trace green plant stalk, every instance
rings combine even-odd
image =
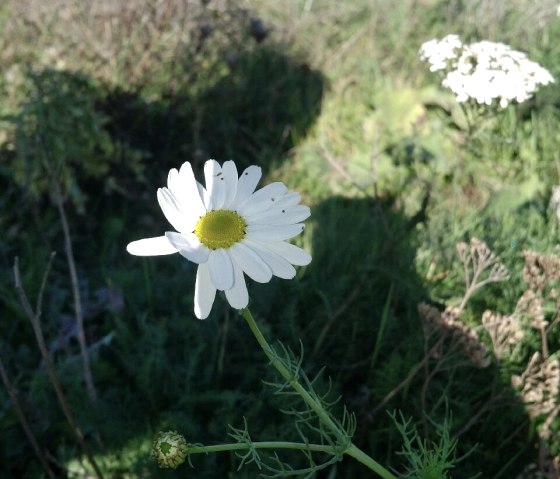
[[[370,362],[370,366],[368,376],[371,380],[374,370],[375,363],[380,350],[386,327],[388,322],[389,314],[389,310],[392,298],[393,288],[394,285],[391,285],[389,292],[386,299],[384,307],[382,312],[380,325],[379,328]]]
[[[352,443],[347,436],[323,408],[319,402],[301,385],[276,355],[274,351],[262,334],[251,313],[247,307],[240,311],[248,324],[257,341],[274,367],[317,415],[320,421],[335,434],[342,444],[349,443],[343,453],[353,457],[371,470],[375,472],[384,479],[398,479],[393,474],[382,466]]]
[[[255,449],[283,449],[304,450],[312,452],[321,452],[335,455],[337,452],[335,447],[326,445],[300,443],[296,442],[274,441],[261,441],[263,442],[239,443],[230,443],[207,446],[199,445],[188,445],[188,454],[224,452],[244,450]]]

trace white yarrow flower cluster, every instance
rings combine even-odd
[[[200,319],[206,318],[211,310],[217,290],[224,291],[229,304],[236,309],[246,308],[249,300],[244,274],[258,282],[268,282],[273,275],[286,279],[292,279],[296,273],[294,265],[304,266],[310,263],[311,257],[306,251],[286,241],[302,232],[304,228],[302,221],[310,216],[310,208],[300,204],[300,193],[292,192],[281,182],[275,182],[255,191],[262,174],[260,167],[250,166],[239,177],[234,161],[227,161],[222,165],[211,159],[204,164],[205,188],[196,180],[190,163],[185,162],[179,170],[170,170],[166,187],[158,189],[157,196],[159,204],[166,218],[176,231],[168,231],[162,236],[135,241],[127,245],[127,251],[135,255],[146,256],[172,254],[178,252],[187,259],[199,265],[196,277],[194,308],[196,316]]]
[[[420,59],[430,64],[430,71],[442,71],[446,74],[441,84],[454,93],[458,102],[473,100],[480,104],[492,105],[496,100],[503,109],[512,101],[520,103],[529,99],[541,85],[547,85],[554,82],[552,75],[537,63],[528,59],[525,53],[513,50],[506,44],[484,41],[464,45],[457,35],[449,35],[440,40],[434,39],[424,43],[419,50]]]
[[[463,45],[458,35],[450,34],[440,40],[436,39],[433,39],[424,43],[421,47],[419,53],[420,58],[430,64],[430,71],[434,72],[447,69],[452,62],[457,59],[459,53]]]

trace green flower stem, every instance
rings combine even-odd
[[[207,446],[197,445],[188,445],[188,454],[207,453],[234,451],[254,449],[287,449],[304,450],[314,452],[321,452],[331,454],[335,454],[336,452],[333,446],[292,442],[274,441],[266,441],[262,442],[240,443],[231,443]]]
[[[292,387],[312,410],[316,413],[320,421],[334,433],[340,441],[341,444],[348,444],[343,453],[349,455],[357,460],[376,473],[384,479],[398,479],[394,475],[361,450],[351,442],[347,435],[323,408],[319,402],[304,388],[279,358],[262,334],[251,313],[247,307],[240,311],[248,324],[257,341],[269,359],[271,363],[284,379],[289,382]]]

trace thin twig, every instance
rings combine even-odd
[[[7,391],[13,406],[15,412],[27,438],[31,445],[36,456],[44,470],[51,479],[56,479],[56,476],[49,465],[39,446],[31,428],[25,416],[18,399],[16,391],[11,384],[1,358],[0,359],[0,374],[3,384]]]
[[[95,403],[97,399],[97,393],[95,388],[91,371],[83,320],[82,304],[81,299],[78,277],[73,253],[72,240],[65,210],[63,196],[60,189],[60,184],[54,169],[54,164],[51,152],[45,140],[42,132],[37,136],[41,144],[47,163],[51,181],[53,195],[60,217],[63,230],[65,251],[70,275],[75,314],[77,329],[77,335],[79,343],[85,382],[88,395],[91,402]],[[37,90],[39,98],[37,99],[42,121],[44,119],[42,91],[37,81],[35,85]]]
[[[87,344],[85,333],[81,297],[77,272],[74,257],[71,237],[62,197],[58,180],[54,176],[54,172],[52,172],[53,195],[58,209],[63,230],[66,257],[69,269],[73,296],[78,340],[82,359],[82,363],[87,392],[90,400],[94,404],[97,400],[97,393],[94,384],[90,366]]]
[[[325,323],[316,341],[312,352],[312,356],[315,356],[319,351],[331,328],[339,317],[343,315],[345,311],[349,308],[356,299],[361,291],[361,287],[362,281],[360,279],[352,291],[347,297],[343,303],[338,307],[336,311],[329,315],[329,317]],[[365,272],[361,276],[365,276]]]
[[[371,416],[373,416],[380,411],[382,407],[392,399],[398,392],[409,384],[421,368],[423,368],[426,363],[435,352],[436,350],[440,348],[445,338],[445,336],[441,337],[418,364],[412,368],[408,374],[405,379],[389,392],[377,406],[371,411]]]
[[[66,419],[72,430],[83,452],[92,466],[98,479],[103,479],[103,475],[100,470],[96,462],[85,441],[84,436],[76,421],[64,394],[60,382],[50,355],[47,348],[42,330],[39,312],[42,308],[39,302],[36,313],[34,312],[21,283],[21,276],[19,268],[19,261],[16,256],[13,268],[15,283],[15,288],[23,308],[26,314],[31,322],[39,349],[46,366],[48,375],[57,397],[60,406]],[[53,251],[48,263],[43,277],[41,290],[38,297],[42,299],[44,286],[51,268],[55,254]]]
[[[498,393],[494,395],[481,407],[477,411],[463,427],[453,435],[452,439],[457,439],[466,432],[478,422],[482,415],[483,415],[490,409],[492,405],[496,403],[500,398],[504,396],[506,389],[504,389]]]

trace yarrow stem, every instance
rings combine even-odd
[[[243,308],[241,312],[257,341],[270,361],[270,362],[280,374],[300,396],[305,402],[317,415],[320,421],[335,434],[342,445],[346,444],[346,448],[341,453],[347,454],[354,458],[376,473],[384,479],[398,479],[394,475],[378,463],[372,458],[352,443],[348,436],[324,409],[320,403],[304,388],[275,353],[273,349],[262,334],[257,324],[248,308]],[[334,452],[333,448],[329,447],[327,452]],[[308,445],[304,446],[309,449]]]

